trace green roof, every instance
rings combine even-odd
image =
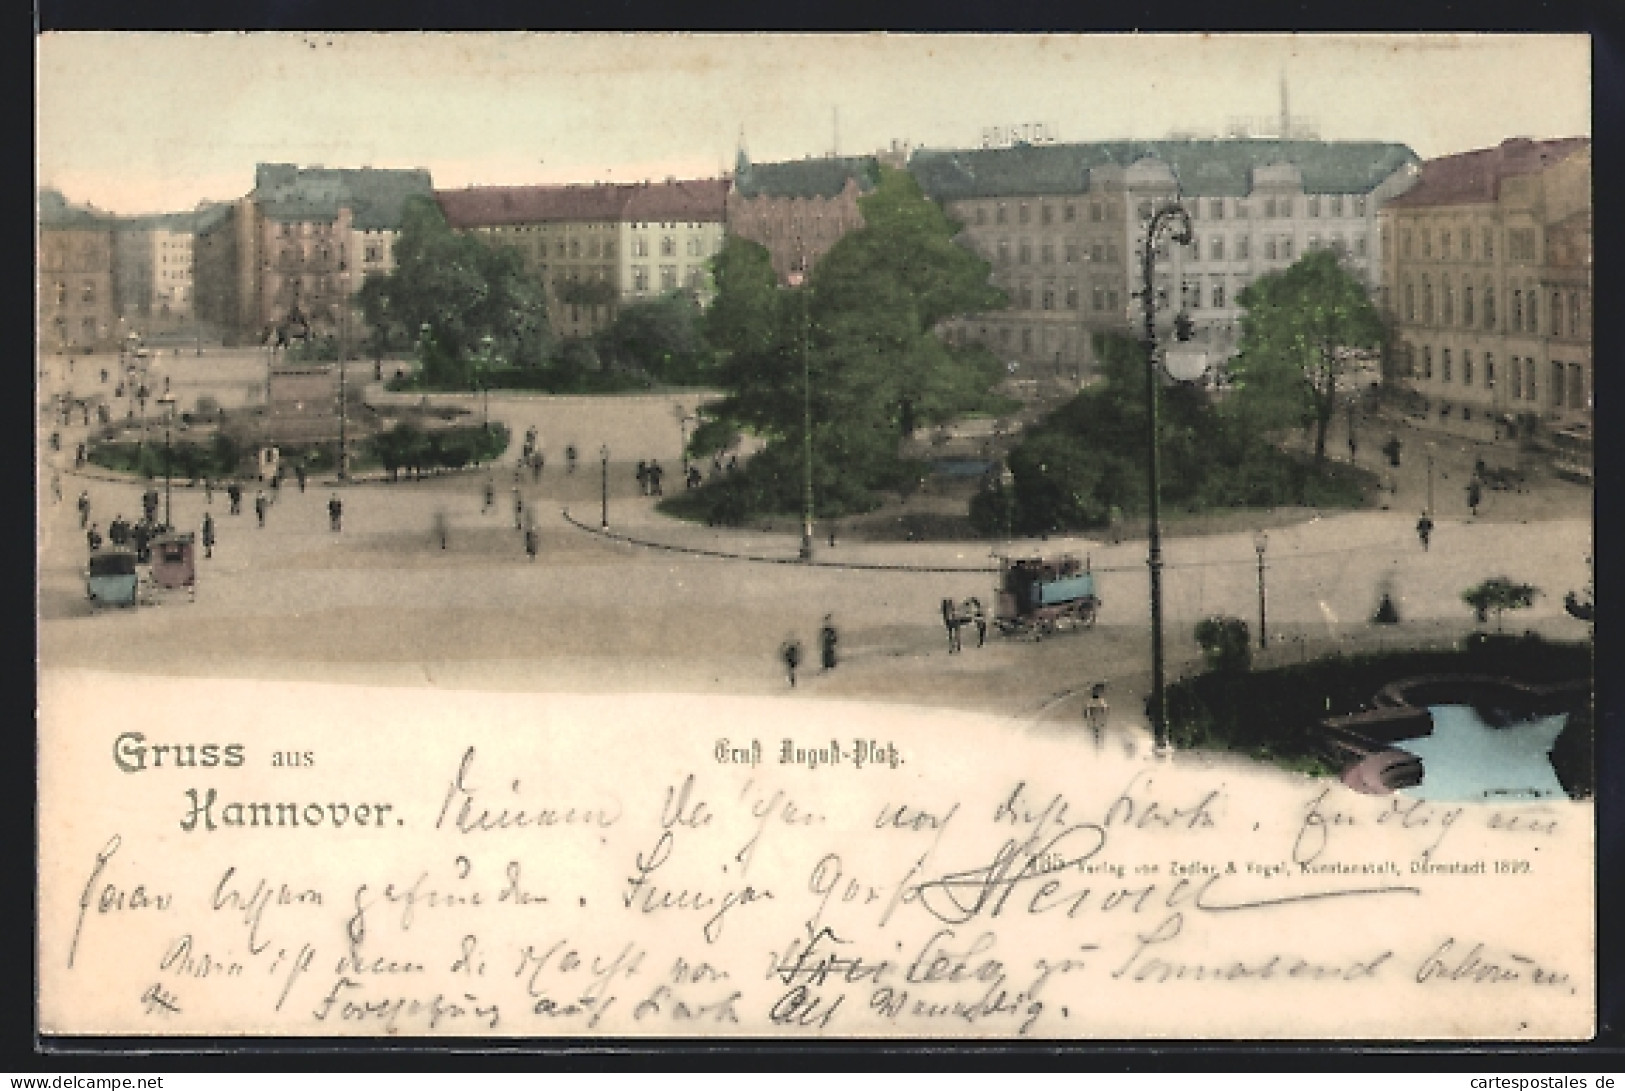
[[[939,200],[1002,196],[1084,193],[1087,189],[1090,169],[1112,165],[1126,167],[1149,156],[1166,164],[1178,179],[1181,193],[1191,196],[1244,196],[1251,191],[1254,170],[1285,161],[1300,170],[1305,193],[1359,194],[1369,192],[1405,164],[1419,161],[1406,145],[1377,142],[1340,142],[1300,140],[1216,139],[1206,140],[1116,141],[1071,144],[1017,145],[1007,148],[915,151],[908,166],[928,195]]]
[[[432,198],[432,184],[428,170],[301,168],[291,164],[259,164],[253,198],[266,218],[282,221],[329,221],[336,220],[342,207],[351,209],[353,227],[362,230],[394,230],[400,227],[403,204],[409,196],[420,195]]]
[[[68,203],[61,191],[45,188],[39,190],[37,196],[40,227],[60,229],[110,229],[113,225],[113,218],[108,214],[92,208]]]
[[[813,158],[776,163],[751,163],[742,152],[738,159],[733,183],[735,191],[747,199],[758,197],[803,198],[834,198],[843,191],[849,179],[856,179],[860,191],[867,192],[879,183],[879,163],[874,156]]]

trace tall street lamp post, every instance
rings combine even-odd
[[[164,414],[165,428],[164,463],[165,477],[165,528],[173,529],[171,496],[172,490],[172,428],[175,404],[175,400],[167,396],[158,400]]]
[[[494,341],[489,334],[482,338],[482,355],[476,367],[476,380],[482,396],[482,430],[489,431],[489,415],[488,386],[486,380],[486,372],[492,360]]]
[[[1265,555],[1267,548],[1267,533],[1260,531],[1254,535],[1254,546],[1257,556],[1257,579],[1259,603],[1259,648],[1264,651],[1267,647],[1265,567]]]
[[[799,555],[801,561],[811,561],[813,556],[813,543],[812,420],[810,390],[810,306],[804,287],[804,275],[800,270],[789,274],[788,282],[792,288],[798,289],[801,306],[802,330],[803,400],[803,451],[804,473],[802,534]]]
[[[1013,540],[1013,516],[1015,499],[1014,494],[1015,475],[1006,462],[1000,473],[1000,483],[1004,509],[1006,537],[1006,551],[1010,551]]]
[[[1189,214],[1179,204],[1169,204],[1155,211],[1147,225],[1141,261],[1141,296],[1148,407],[1149,489],[1148,565],[1150,578],[1150,615],[1152,634],[1152,679],[1151,714],[1156,752],[1163,753],[1168,749],[1168,731],[1164,695],[1164,669],[1161,580],[1163,564],[1160,537],[1160,469],[1158,415],[1158,388],[1160,384],[1156,354],[1155,308],[1156,298],[1154,275],[1159,237],[1166,232],[1171,240],[1181,245],[1187,245],[1192,237]]]
[[[340,481],[348,481],[347,408],[347,360],[348,294],[347,290],[341,292],[339,364],[339,435],[337,457],[337,475]]]
[[[601,445],[600,451],[601,463],[601,529],[607,530],[608,526],[607,505],[607,469],[609,458],[609,453],[607,445]]]
[[[1427,474],[1427,513],[1430,519],[1434,511],[1434,458],[1436,446],[1435,442],[1430,440],[1426,444]]]

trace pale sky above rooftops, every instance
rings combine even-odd
[[[895,139],[930,147],[975,147],[992,125],[1040,124],[1062,141],[1225,135],[1237,118],[1265,128],[1278,119],[1283,76],[1294,122],[1310,124],[1323,139],[1398,141],[1425,158],[1496,144],[1505,138],[1590,135],[1590,43],[1584,36],[1468,35],[851,35],[127,33],[51,33],[38,38],[37,180],[76,201],[118,213],[175,211],[247,194],[258,162],[430,169],[437,188],[715,176],[732,167],[741,131],[755,161],[872,153]]]

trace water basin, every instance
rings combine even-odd
[[[1401,790],[1404,795],[1435,802],[1472,802],[1517,801],[1567,797],[1551,763],[1550,752],[1569,714],[1544,715],[1496,727],[1487,723],[1471,705],[1429,705],[1434,728],[1431,735],[1397,741],[1393,745],[1422,759],[1424,774],[1421,783]]]

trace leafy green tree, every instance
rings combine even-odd
[[[696,432],[693,451],[746,430],[765,436],[768,448],[753,458],[745,480],[726,483],[735,495],[728,510],[793,510],[800,505],[805,414],[812,419],[813,477],[817,511],[828,513],[873,507],[875,490],[897,488],[920,474],[898,454],[900,440],[918,427],[982,407],[1001,374],[995,357],[980,346],[950,346],[936,332],[946,318],[1003,307],[1006,297],[988,284],[989,266],[952,241],[959,227],[925,196],[907,172],[884,170],[876,190],[860,200],[866,226],[843,237],[821,260],[803,287],[781,290],[765,249],[741,239],[730,239],[712,264],[718,293],[705,320],[706,337],[720,354],[717,376],[726,396],[701,408],[708,421]]]
[[[1382,321],[1364,286],[1332,250],[1316,250],[1286,269],[1262,276],[1242,291],[1237,301],[1244,310],[1239,354],[1229,367],[1235,379],[1235,411],[1246,427],[1265,430],[1295,425],[1314,426],[1316,465],[1324,462],[1327,430],[1337,407],[1338,379],[1345,373],[1348,350],[1378,348],[1384,336]]]
[[[478,238],[453,231],[438,207],[429,197],[412,197],[404,205],[402,230],[395,246],[395,268],[389,275],[368,277],[358,298],[365,318],[377,338],[403,337],[421,341],[426,379],[431,385],[467,386],[474,378],[476,359],[484,353],[484,338],[491,337],[493,353],[507,366],[538,367],[547,359],[551,341],[542,286],[527,270],[520,252],[509,246],[489,246]]]
[[[694,379],[706,370],[710,355],[701,330],[701,313],[696,303],[684,293],[672,293],[655,300],[629,304],[621,308],[615,320],[599,339],[603,354],[619,366],[640,368],[657,379],[677,382]]]
[[[1462,596],[1463,601],[1472,606],[1480,623],[1486,622],[1490,611],[1495,613],[1497,633],[1501,631],[1503,613],[1509,610],[1518,610],[1532,606],[1534,598],[1541,593],[1538,588],[1528,584],[1516,582],[1505,576],[1496,576],[1488,579],[1464,592]]]
[[[1246,671],[1251,665],[1252,646],[1246,621],[1230,616],[1214,615],[1199,621],[1194,630],[1195,639],[1202,649],[1210,669],[1222,671]]]

